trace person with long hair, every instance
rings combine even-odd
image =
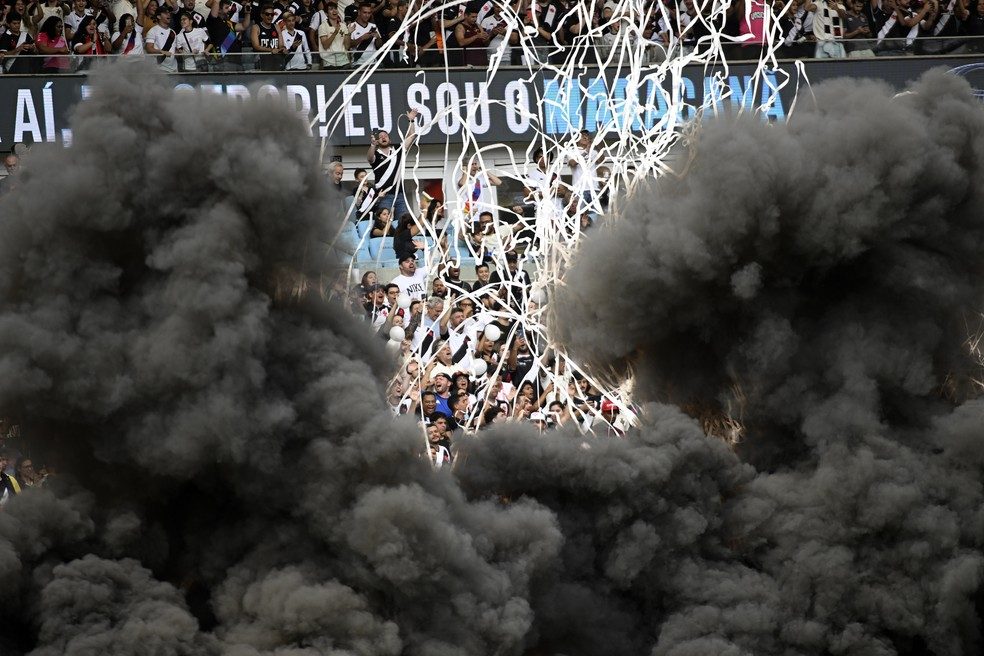
[[[477,402],[477,398],[474,392],[475,387],[471,382],[468,374],[462,373],[458,373],[453,376],[451,391],[451,408],[453,417],[460,425],[464,424],[471,412]],[[464,401],[460,401],[460,397],[464,397]]]
[[[56,16],[49,16],[42,24],[36,40],[37,51],[44,55],[52,55],[43,59],[42,68],[42,73],[66,73],[70,71],[71,64],[68,56],[70,52],[69,46],[63,34],[63,20]]]
[[[111,48],[108,37],[97,29],[95,18],[87,15],[80,23],[71,40],[70,48],[73,53],[82,57],[79,69],[85,69],[91,65],[90,56],[110,54]]]
[[[65,38],[71,43],[82,22],[88,16],[95,18],[97,29],[104,34],[108,40],[110,33],[110,26],[114,19],[107,6],[107,0],[72,0],[72,9],[64,17]]]
[[[34,39],[38,32],[38,27],[36,23],[28,12],[28,6],[26,0],[12,0],[8,3],[2,6],[2,0],[0,0],[0,4],[4,10],[0,15],[4,17],[1,22],[6,22],[7,16],[14,15],[19,15],[21,18],[21,29]]]
[[[391,209],[384,207],[378,209],[375,216],[373,225],[371,229],[370,236],[374,238],[389,236],[392,230]]]
[[[136,56],[145,54],[143,31],[143,16],[144,3],[138,1],[136,5],[137,9],[137,17],[125,12],[119,19],[117,31],[112,36],[111,48],[114,54],[129,56]]]
[[[158,25],[157,14],[161,3],[157,0],[147,0],[145,3],[144,0],[137,0],[138,5],[143,4],[143,19],[141,23],[143,28],[143,33],[147,34],[154,26]]]
[[[364,296],[370,292],[370,290],[377,286],[377,275],[375,271],[367,271],[362,275],[360,283],[355,286],[354,291],[360,296]]]
[[[394,249],[400,261],[405,257],[413,256],[417,250],[422,250],[424,246],[422,242],[416,238],[421,232],[420,227],[409,212],[405,212],[400,218],[394,237]]]

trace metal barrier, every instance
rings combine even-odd
[[[318,52],[275,55],[256,53],[245,47],[241,53],[212,54],[177,54],[164,57],[149,54],[131,55],[55,55],[21,54],[12,57],[0,55],[3,72],[10,74],[72,74],[85,71],[98,61],[137,57],[156,58],[164,71],[186,73],[234,72],[295,72],[333,70],[355,70],[355,65],[336,67],[323,66]],[[855,39],[844,41],[805,41],[777,47],[774,54],[778,60],[793,60],[863,58],[895,56],[973,56],[984,52],[984,36],[961,37],[926,37],[891,39]],[[485,68],[488,64],[463,65],[458,61],[466,53],[477,53],[476,49],[447,49],[419,62],[404,58],[396,51],[378,51],[359,66],[376,65],[385,69],[420,69],[437,68],[466,69]],[[539,60],[556,62],[557,58],[582,60],[587,66],[595,63],[591,52],[600,46],[580,44],[566,49],[540,46],[525,49],[513,47],[509,58],[498,62],[500,67],[532,67],[525,59],[527,53],[533,52]],[[759,61],[767,51],[761,46],[724,43],[721,47],[728,62]],[[676,44],[669,53],[660,44],[648,47],[651,63],[688,53],[686,44]]]

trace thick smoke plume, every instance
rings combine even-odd
[[[60,460],[62,489],[22,495],[0,513],[0,603],[3,607],[3,653],[70,654],[435,654],[518,653],[528,643],[534,620],[528,600],[532,577],[556,556],[562,538],[552,514],[533,503],[467,502],[450,476],[436,476],[417,454],[423,442],[416,426],[390,418],[378,383],[386,373],[385,355],[364,326],[321,299],[322,275],[331,271],[328,193],[312,138],[298,115],[271,103],[239,103],[206,94],[176,94],[151,70],[115,68],[93,76],[93,96],[76,112],[73,147],[33,152],[17,191],[0,205],[0,406],[40,448]]]
[[[787,125],[767,125],[751,118],[708,121],[700,132],[688,170],[650,184],[627,200],[619,216],[600,236],[586,242],[558,298],[555,328],[573,353],[599,370],[634,375],[639,397],[680,406],[708,427],[732,418],[744,426],[738,453],[762,472],[723,493],[721,537],[731,552],[726,565],[691,562],[693,551],[670,567],[653,567],[649,590],[671,587],[670,613],[659,636],[656,653],[747,653],[979,654],[982,559],[982,443],[981,361],[972,352],[984,309],[984,186],[984,113],[963,82],[938,72],[922,79],[902,96],[881,85],[846,79],[816,88],[813,102],[802,101]]]
[[[897,100],[883,87],[855,83],[816,90],[818,111],[800,110],[788,127],[724,121],[706,126],[689,176],[639,195],[612,230],[588,242],[559,302],[560,328],[589,364],[635,371],[642,394],[688,408],[699,402],[722,409],[743,389],[748,460],[668,402],[649,405],[644,427],[622,439],[542,436],[512,425],[464,443],[455,473],[433,471],[419,455],[423,439],[412,422],[390,419],[378,382],[388,368],[376,338],[318,293],[331,279],[329,199],[307,128],[295,114],[279,106],[173,92],[143,67],[94,73],[94,95],[76,113],[72,148],[34,151],[16,192],[0,202],[0,415],[12,415],[64,472],[52,489],[18,495],[0,515],[0,653],[231,656],[617,654],[970,654],[978,652],[981,569],[981,403],[968,398],[964,319],[980,309],[980,278],[971,255],[980,242],[982,115],[963,83],[934,75]]]

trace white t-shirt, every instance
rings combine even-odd
[[[399,286],[400,292],[408,295],[412,299],[422,299],[426,297],[427,289],[427,277],[424,269],[417,269],[412,277],[401,274],[396,277],[390,282]]]
[[[371,324],[374,330],[378,331],[384,325],[389,313],[389,308],[383,306],[372,311],[370,315]]]
[[[561,198],[559,198],[553,185],[550,185],[547,189],[547,197],[540,197],[544,187],[547,183],[548,178],[546,174],[533,164],[527,172],[525,185],[534,192],[534,198],[529,200],[535,201],[537,216],[564,216],[565,211],[564,202]],[[551,212],[551,214],[540,214],[540,212]]]
[[[348,58],[345,47],[345,36],[349,34],[349,29],[344,23],[340,23],[338,35],[336,35],[327,49],[322,46],[322,37],[328,37],[332,35],[336,29],[329,24],[327,20],[323,20],[317,29],[318,43],[318,49],[323,63],[328,66],[344,66],[348,64]]]
[[[285,29],[280,32],[282,46],[289,50],[294,47],[295,41],[299,39],[300,43],[296,48],[287,63],[286,70],[303,70],[308,68],[311,64],[310,49],[307,42],[307,38],[302,30],[296,28],[293,36]]]
[[[311,15],[310,19],[308,22],[308,28],[312,30],[317,34],[321,24],[328,21],[327,12],[323,9],[321,9]]]
[[[502,15],[498,17],[493,14],[489,14],[480,24],[481,28],[490,34],[502,23],[508,23]],[[490,57],[498,53],[504,41],[504,37],[500,35],[494,35],[487,47],[487,52]],[[509,64],[511,56],[511,46],[507,41],[503,48],[502,61]]]
[[[448,335],[446,342],[450,348],[453,355],[458,352],[463,344],[464,344],[467,337],[466,330],[466,323],[462,322],[457,328],[449,328]]]
[[[142,26],[134,23],[134,28],[129,37],[121,44],[116,53],[128,56],[143,55],[145,52],[144,45],[143,30]],[[120,35],[119,31],[113,33],[111,40],[114,43]],[[127,51],[128,45],[132,37],[132,47]]]
[[[479,220],[479,215],[485,211],[491,212],[494,218],[498,219],[498,208],[495,188],[491,184],[485,172],[480,172],[475,176],[467,175],[464,184],[458,188],[458,195],[462,210],[468,219],[473,222]]]
[[[166,44],[173,32],[171,29],[162,27],[159,25],[154,25],[147,33],[145,41],[148,44],[153,43],[157,49],[163,52],[175,53],[177,44],[177,34],[174,38],[169,49],[165,49]],[[172,56],[167,56],[160,65],[161,68],[172,72],[177,70],[176,59]]]
[[[203,28],[193,28],[187,32],[183,30],[178,32],[175,41],[176,47],[178,52],[186,55],[198,55],[204,53],[209,40],[207,30]],[[184,57],[182,61],[185,70],[190,71],[196,71],[197,68],[194,57]]]
[[[579,151],[579,155],[576,159],[577,163],[572,168],[572,186],[575,193],[582,195],[584,191],[588,191],[593,194],[597,194],[597,169],[599,158],[599,154],[595,149],[590,149]]]
[[[178,52],[189,54],[201,54],[205,52],[206,47],[209,42],[208,34],[206,29],[197,27],[187,31],[182,30],[178,33],[175,41]]]
[[[83,19],[87,16],[95,16],[94,12],[90,9],[86,9],[81,16],[80,16],[73,11],[66,15],[64,22],[65,27],[71,30],[73,34],[76,32]],[[105,20],[101,23],[97,24],[97,30],[107,35],[107,37],[110,33],[108,21]]]
[[[129,0],[120,0],[113,3],[111,10],[115,18],[117,27],[120,18],[125,14],[129,14],[135,18],[137,14],[136,5]]]
[[[53,7],[44,3],[39,6],[42,12],[42,17],[38,25],[43,26],[46,19],[52,16],[56,16],[64,21],[64,14],[61,3]]]
[[[483,3],[479,8],[477,12],[477,24],[482,25],[487,18],[491,16],[492,12],[495,7],[495,3],[490,0]]]
[[[352,43],[352,48],[353,64],[358,64],[368,62],[372,57],[376,50],[375,37],[361,44]],[[370,22],[364,27],[357,22],[354,22],[349,25],[349,33],[353,42],[374,30],[378,33],[378,28],[374,23]],[[361,46],[365,45],[364,50]]]

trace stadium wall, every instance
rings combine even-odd
[[[651,80],[632,81],[609,72],[588,71],[577,83],[560,84],[549,75],[531,75],[523,69],[501,69],[490,79],[488,70],[377,71],[362,84],[351,74],[330,72],[238,74],[172,74],[176,88],[201,88],[236,96],[267,96],[294,106],[312,124],[312,137],[327,137],[333,147],[364,146],[373,127],[392,128],[410,106],[419,109],[430,129],[421,136],[421,144],[440,144],[461,138],[465,120],[477,143],[527,143],[536,136],[539,125],[547,135],[584,127],[596,132],[626,120],[637,130],[651,129],[664,115],[672,90],[661,89]],[[926,71],[939,66],[968,78],[976,89],[984,89],[984,61],[976,58],[900,58],[783,62],[777,70],[765,76],[766,86],[756,89],[746,87],[755,67],[740,63],[721,70],[685,69],[684,86],[676,91],[688,105],[699,106],[712,97],[716,106],[760,104],[771,96],[770,87],[786,82],[767,113],[770,119],[783,120],[793,106],[796,92],[808,80],[813,83],[837,77],[874,78],[899,88]],[[90,92],[84,75],[49,76],[0,75],[0,151],[8,150],[13,143],[72,142],[67,120],[72,108]],[[730,97],[719,97],[715,80],[721,75],[736,92]],[[693,110],[684,110],[679,118],[685,121]],[[455,107],[464,107],[467,114],[459,117]]]

